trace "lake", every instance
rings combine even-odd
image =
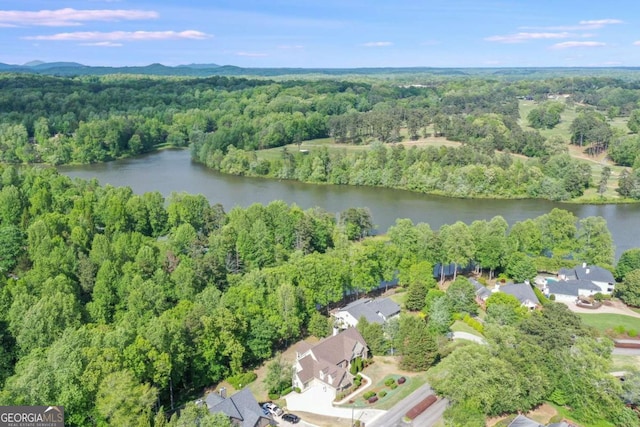
[[[369,207],[379,231],[383,232],[399,218],[409,218],[416,222],[427,222],[434,230],[445,224],[461,221],[469,224],[476,219],[488,219],[501,214],[510,225],[518,221],[539,216],[548,212],[555,207],[572,211],[577,217],[600,216],[605,217],[614,239],[617,258],[625,250],[640,246],[640,204],[610,205],[584,205],[559,203],[542,200],[512,200],[458,199],[420,194],[407,191],[367,187],[316,185],[297,182],[225,175],[209,169],[192,161],[188,150],[164,150],[142,156],[100,164],[59,167],[60,172],[72,177],[87,179],[97,178],[102,185],[129,186],[134,192],[139,194],[150,191],[160,191],[165,197],[174,192],[185,192],[204,195],[212,204],[221,203],[227,211],[236,206],[246,207],[254,203],[267,204],[274,200],[282,200],[290,204],[294,203],[305,209],[317,206],[331,212],[339,212],[351,207]]]

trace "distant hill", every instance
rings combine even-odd
[[[220,65],[211,63],[213,64],[191,64],[179,65],[175,68],[183,68],[202,69],[216,68],[220,67]]]
[[[29,67],[41,65],[46,63],[43,61],[38,60],[35,60],[28,62],[22,65],[24,66],[27,67]]]
[[[205,64],[189,64],[174,66],[168,66],[158,63],[142,66],[109,67],[105,66],[89,66],[74,62],[52,62],[32,61],[22,65],[0,64],[0,72],[34,73],[63,76],[125,74],[168,76],[206,77],[211,76],[261,76],[270,77],[288,75],[324,75],[335,76],[358,75],[418,75],[455,76],[491,75],[510,79],[527,78],[547,78],[551,76],[575,75],[584,76],[604,75],[629,78],[637,78],[638,67],[610,67],[606,68],[586,67],[538,67],[486,68],[446,68],[424,67],[393,67],[333,68],[245,68],[231,65]]]

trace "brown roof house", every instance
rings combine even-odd
[[[293,376],[293,387],[299,387],[302,392],[312,386],[319,385],[329,388],[335,392],[343,390],[352,385],[353,377],[349,372],[352,361],[358,357],[368,358],[368,350],[366,342],[358,330],[352,327],[347,329],[340,333],[325,339],[313,346],[303,342],[296,350],[296,359]]]

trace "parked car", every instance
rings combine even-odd
[[[282,416],[282,418],[283,420],[294,424],[299,422],[300,421],[300,417],[297,416],[297,415],[289,413],[287,413]]]
[[[275,404],[271,402],[268,402],[263,405],[263,411],[266,410],[271,414],[275,416],[280,416],[284,413],[282,409],[280,408]]]

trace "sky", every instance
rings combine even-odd
[[[35,60],[48,62],[71,61],[93,66],[130,66],[157,63],[173,66],[193,63],[263,67],[340,68],[369,67],[574,67],[640,66],[640,8],[638,0],[595,1],[591,0],[285,0],[0,0],[0,63],[22,64]]]

